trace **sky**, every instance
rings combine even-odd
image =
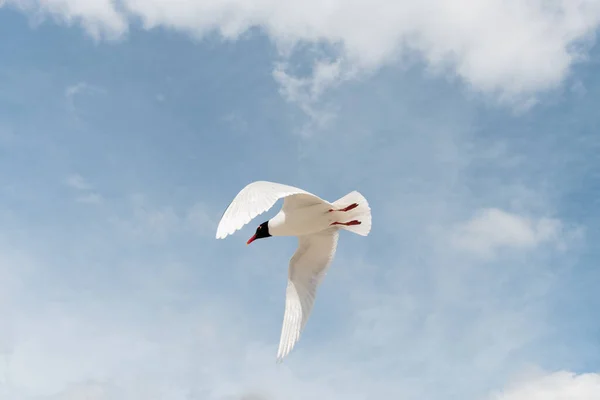
[[[298,399],[509,400],[600,400],[599,248],[600,127],[600,48],[596,45],[600,0],[322,1],[67,0],[0,0],[0,398],[10,400],[294,400]],[[300,342],[281,365],[275,362],[282,321],[288,263],[296,247],[296,238],[272,238],[245,245],[258,224],[277,213],[278,205],[224,241],[214,239],[219,218],[240,189],[258,179],[296,186],[333,201],[356,189],[369,200],[374,224],[367,238],[342,231],[337,252]]]

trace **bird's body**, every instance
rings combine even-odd
[[[258,180],[248,185],[240,191],[224,213],[217,229],[216,239],[223,238],[239,229],[256,217],[269,209],[280,199],[284,199],[283,205],[278,214],[258,227],[254,236],[248,240],[248,244],[257,239],[275,236],[297,236],[299,241],[298,249],[290,260],[286,296],[284,319],[278,353],[279,362],[290,352],[297,342],[313,307],[317,288],[325,275],[336,251],[340,228],[367,237],[371,228],[371,215],[368,201],[358,192],[354,191],[336,201],[331,203],[301,189],[286,185]]]
[[[269,221],[269,231],[272,236],[300,236],[314,234],[330,227],[330,223],[335,222],[335,215],[327,211],[332,207],[326,203],[311,205],[304,207],[285,210],[283,209]]]

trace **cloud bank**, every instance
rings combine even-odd
[[[258,28],[269,36],[283,54],[293,54],[295,49],[309,47],[315,63],[312,89],[360,72],[367,72],[408,59],[423,60],[430,70],[443,73],[450,72],[474,90],[497,96],[502,100],[531,101],[537,93],[555,88],[565,80],[574,64],[585,59],[600,22],[600,2],[593,0],[464,0],[459,3],[450,0],[350,1],[333,0],[326,2],[315,0],[283,2],[271,0],[249,2],[243,0],[209,1],[183,0],[175,2],[167,0],[6,0],[2,2],[32,14],[38,19],[48,16],[68,24],[79,24],[95,39],[112,39],[124,37],[133,21],[140,21],[145,29],[164,27],[188,33],[198,39],[216,31],[226,39],[238,39],[254,28]]]

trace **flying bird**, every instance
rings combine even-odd
[[[253,235],[246,243],[249,244],[256,240],[276,236],[298,236],[298,248],[290,260],[289,267],[283,323],[277,357],[277,361],[281,362],[291,351],[298,341],[314,305],[317,289],[324,277],[335,255],[340,228],[366,237],[371,229],[371,211],[367,201],[358,191],[353,191],[331,203],[309,192],[292,186],[266,181],[257,181],[249,184],[240,191],[226,209],[218,225],[216,239],[222,239],[240,229],[257,216],[269,210],[280,199],[284,199],[281,210],[273,218],[260,224]]]

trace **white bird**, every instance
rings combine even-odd
[[[367,201],[359,192],[354,191],[331,203],[302,189],[282,184],[264,181],[256,181],[243,188],[237,195],[225,211],[217,228],[216,239],[222,239],[240,229],[254,218],[270,209],[279,199],[284,198],[281,210],[271,219],[259,225],[255,233],[246,243],[250,244],[253,240],[275,236],[297,236],[299,241],[298,247],[289,264],[284,317],[277,357],[279,363],[288,355],[298,341],[314,305],[317,288],[322,281],[335,255],[340,228],[366,237],[371,229],[371,211]]]

